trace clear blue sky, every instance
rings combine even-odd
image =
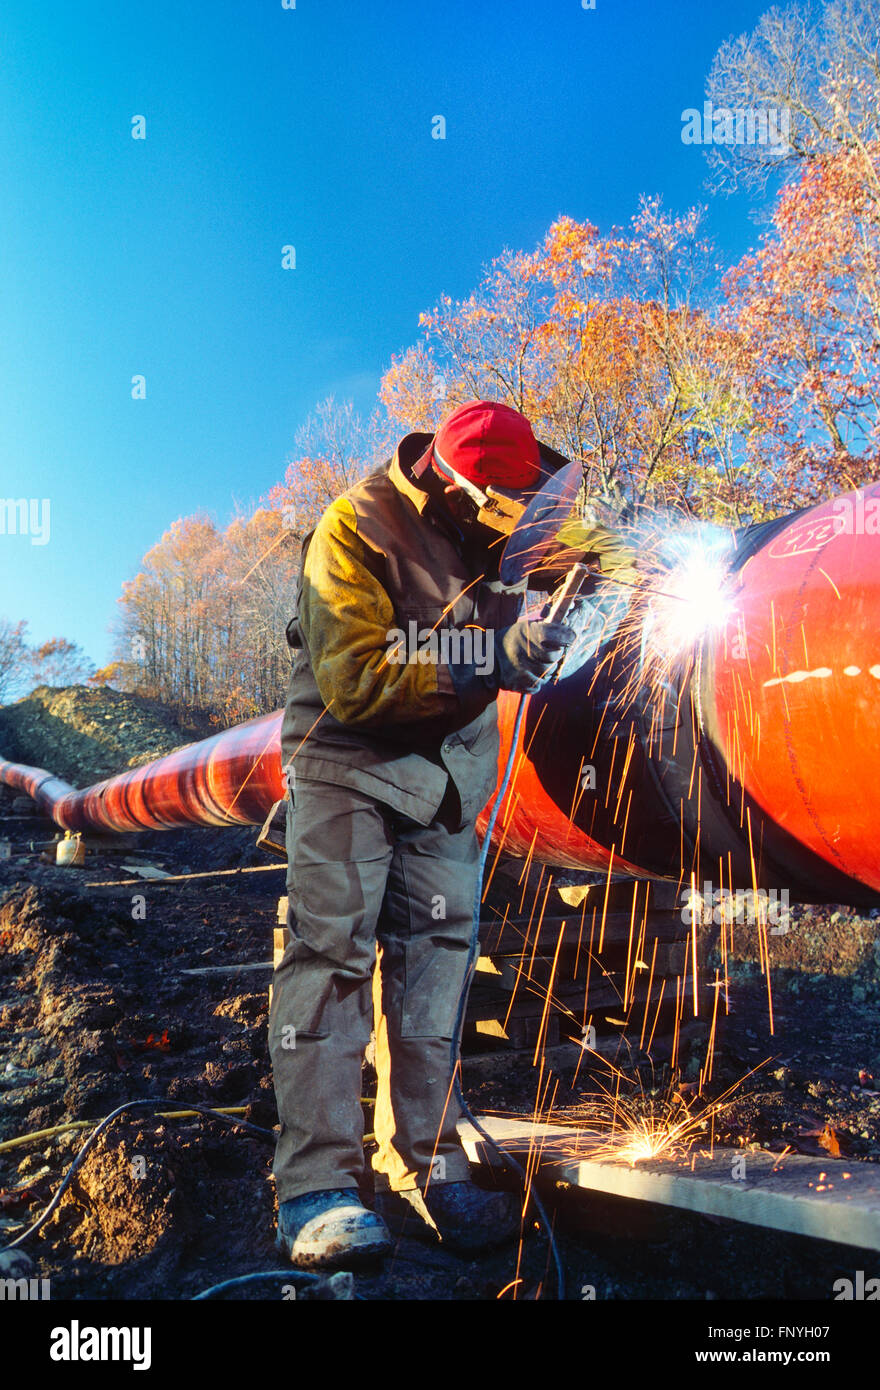
[[[140,6],[94,0],[5,0],[0,27],[0,497],[51,499],[51,539],[41,546],[20,535],[0,535],[0,615],[29,621],[32,641],[66,635],[101,665],[112,655],[108,628],[122,584],[173,519],[204,508],[224,525],[238,504],[249,505],[282,476],[296,430],[319,400],[333,393],[368,411],[389,358],[417,339],[417,317],[443,294],[469,294],[484,264],[506,247],[531,248],[560,212],[609,228],[630,219],[641,193],[660,192],[673,210],[708,201],[709,227],[726,261],[736,259],[758,236],[748,200],[709,198],[703,153],[681,142],[681,111],[702,104],[706,72],[719,42],[752,26],[768,5],[741,0],[720,7],[697,0],[597,0],[593,11],[572,0],[453,0],[427,5],[401,0],[299,0],[291,11],[278,0],[150,0]],[[296,270],[281,269],[281,247],[296,246]],[[131,377],[146,376],[146,400],[131,399]],[[431,139],[431,119],[446,116],[446,141]],[[133,116],[146,118],[146,140],[131,139]]]

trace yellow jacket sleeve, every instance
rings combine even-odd
[[[298,613],[300,630],[309,652],[319,693],[330,713],[343,723],[359,726],[379,726],[449,714],[457,702],[451,683],[446,693],[438,685],[445,669],[434,663],[407,662],[396,649],[391,634],[397,623],[393,605],[377,574],[376,558],[358,536],[355,510],[347,499],[339,498],[327,509],[315,530],[306,553]]]

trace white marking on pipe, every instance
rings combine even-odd
[[[833,674],[832,668],[822,667],[811,671],[797,670],[781,677],[775,677],[764,682],[764,688],[790,683],[794,684],[799,683],[811,678],[827,678]]]

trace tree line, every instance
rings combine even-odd
[[[253,511],[220,528],[206,515],[177,520],[144,558],[139,574],[122,587],[115,661],[92,679],[207,712],[223,723],[274,709],[282,702],[289,668],[285,640],[304,534],[332,499],[390,455],[397,439],[412,428],[433,431],[454,406],[475,396],[504,400],[529,417],[538,436],[581,464],[589,487],[627,516],[657,506],[736,527],[880,479],[880,0],[835,0],[771,10],[752,31],[721,46],[706,83],[714,113],[786,105],[786,148],[714,140],[706,149],[712,186],[720,194],[741,187],[770,196],[765,229],[753,251],[724,271],[704,232],[701,208],[674,215],[657,196],[643,198],[629,225],[603,234],[588,222],[560,216],[531,250],[504,250],[486,269],[470,296],[458,302],[445,297],[421,315],[419,340],[392,362],[381,381],[375,413],[365,422],[348,402],[324,401],[299,432],[286,474]]]

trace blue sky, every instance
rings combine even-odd
[[[448,0],[442,5],[356,0],[298,0],[290,11],[277,0],[148,0],[144,5],[6,1],[0,29],[0,498],[50,498],[51,538],[42,546],[23,535],[0,535],[0,615],[28,621],[32,641],[66,635],[101,665],[111,658],[110,624],[122,583],[174,519],[204,509],[222,524],[281,478],[299,425],[330,392],[368,412],[389,359],[417,339],[417,317],[443,294],[466,296],[488,261],[505,247],[531,248],[561,212],[608,229],[631,218],[641,193],[660,192],[672,210],[708,203],[708,228],[729,263],[758,238],[750,201],[709,197],[702,150],[681,142],[681,112],[702,103],[706,73],[721,41],[754,26],[767,4],[600,0],[588,11],[576,0]],[[432,116],[446,117],[446,140],[431,139]],[[283,245],[296,247],[296,270],[281,269]],[[131,399],[133,375],[146,378],[146,399]],[[130,137],[135,115],[146,118],[146,139]]]

